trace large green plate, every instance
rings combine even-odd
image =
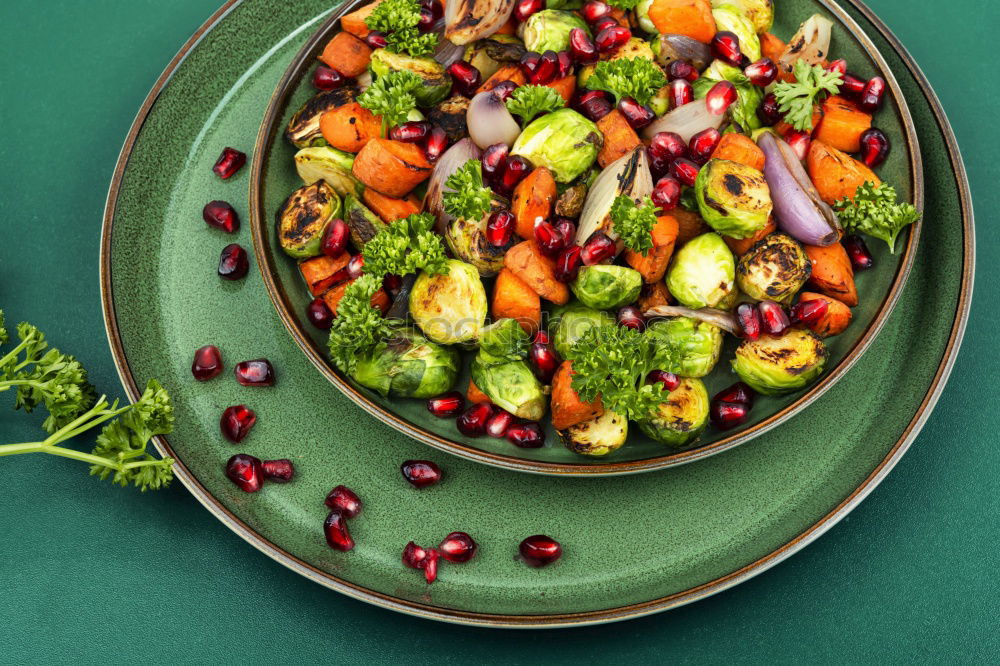
[[[245,0],[224,6],[184,48],[150,94],[128,138],[110,192],[102,248],[102,284],[109,337],[124,384],[132,398],[148,377],[160,377],[175,398],[179,425],[170,439],[156,442],[162,452],[177,457],[179,478],[215,516],[268,555],[332,589],[390,608],[440,620],[497,626],[561,626],[635,617],[695,600],[737,583],[784,559],[824,532],[872,490],[905,451],[939,395],[960,342],[970,297],[974,238],[964,172],[947,123],[922,78],[874,24],[862,23],[900,80],[920,135],[928,204],[921,245],[908,282],[891,317],[866,354],[822,400],[750,444],[692,464],[648,474],[601,479],[543,477],[490,468],[436,452],[364,414],[332,388],[289,339],[256,274],[239,283],[221,283],[214,273],[219,250],[232,239],[203,226],[199,210],[207,200],[225,197],[246,213],[247,169],[231,182],[218,181],[209,169],[223,145],[249,148],[273,88],[291,57],[325,17],[320,3]],[[267,355],[277,367],[278,385],[268,389],[241,388],[228,374],[204,385],[193,382],[188,370],[193,349],[207,343],[220,344],[228,363]],[[409,539],[430,546],[454,529],[469,531],[482,543],[480,554],[469,564],[445,566],[432,587],[399,563],[399,552]],[[224,461],[238,449],[265,458],[288,456],[296,462],[300,475],[291,485],[270,485],[254,496],[241,493],[221,474]],[[351,524],[359,547],[347,555],[327,549],[321,531],[324,493],[340,482],[354,488],[367,502],[365,513]],[[560,539],[565,557],[548,569],[532,570],[515,560],[516,543],[539,531]],[[258,427],[239,448],[222,441],[217,421],[224,406],[245,402],[259,413]],[[396,468],[403,459],[429,456],[441,464],[447,476],[441,485],[417,493],[402,480]]]

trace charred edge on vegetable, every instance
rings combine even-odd
[[[487,55],[492,59],[499,62],[518,62],[527,53],[527,49],[521,44],[516,42],[503,42],[492,39],[483,39],[481,43]]]
[[[456,95],[440,103],[427,113],[428,120],[443,129],[451,142],[457,142],[468,135],[466,116],[470,100],[464,96]]]
[[[309,240],[315,230],[310,230],[310,226],[319,218],[318,211],[325,207],[329,200],[324,190],[316,185],[304,190],[298,190],[288,197],[285,203],[278,211],[276,215],[276,222],[279,228],[279,232],[286,240],[297,243]],[[290,205],[294,208],[294,226],[288,227],[283,227],[282,222],[288,219],[282,216],[288,211]]]
[[[356,234],[358,239],[362,244],[366,243],[374,237],[380,229],[376,228],[361,209],[357,208],[353,208],[348,214],[347,222],[353,234]]]
[[[355,101],[359,91],[356,87],[345,87],[338,89],[321,92],[310,99],[294,114],[287,127],[285,133],[286,138],[292,143],[296,143],[300,140],[299,135],[313,126],[318,133],[318,118],[325,112],[335,108]]]

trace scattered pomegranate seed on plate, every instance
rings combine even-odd
[[[534,535],[524,539],[519,546],[519,552],[525,563],[536,568],[545,566],[559,559],[562,554],[561,544],[553,538],[543,535]]]
[[[256,415],[254,411],[244,405],[235,405],[225,409],[220,420],[220,429],[224,437],[229,441],[233,443],[239,443],[245,438],[256,423]]]
[[[197,381],[207,381],[216,377],[223,371],[223,362],[219,348],[213,345],[207,345],[196,350],[192,365],[192,374]]]
[[[226,147],[223,151],[213,167],[213,170],[220,178],[227,179],[233,176],[246,163],[247,155],[230,147]]]
[[[234,368],[234,373],[238,383],[244,386],[272,386],[275,380],[275,376],[273,368],[267,359],[262,358],[258,359],[245,361],[238,363]]]
[[[427,556],[427,551],[413,541],[409,541],[405,546],[401,556],[402,563],[406,566],[410,568],[418,569],[422,568]]]
[[[874,259],[864,240],[859,235],[850,235],[845,237],[842,243],[851,261],[853,269],[857,271],[867,270],[874,265]]]
[[[345,515],[340,510],[334,510],[329,513],[324,523],[324,532],[328,545],[334,549],[343,552],[347,552],[351,550],[355,547],[355,543],[350,534],[347,524]]]
[[[259,458],[245,454],[235,454],[227,461],[225,469],[226,476],[244,492],[251,493],[259,491],[265,481],[263,465]]]
[[[864,131],[860,136],[861,150],[861,161],[866,165],[871,168],[877,167],[883,163],[887,157],[891,149],[890,141],[888,137],[882,130],[872,127]]]
[[[452,391],[427,400],[427,408],[430,413],[440,418],[451,418],[457,416],[464,409],[465,403],[465,398],[459,391]]]
[[[249,257],[247,251],[240,245],[236,243],[232,243],[223,248],[221,253],[217,271],[219,276],[228,280],[238,280],[244,278],[248,272],[249,268]]]
[[[240,224],[239,217],[235,210],[228,202],[216,200],[210,202],[203,207],[203,219],[208,225],[221,230],[227,233],[233,233],[239,230]]]
[[[477,553],[478,545],[470,535],[464,532],[457,531],[449,534],[442,540],[437,549],[443,559],[455,563],[461,563],[469,561]]]
[[[348,519],[353,518],[360,514],[363,507],[362,502],[355,492],[343,485],[337,485],[328,494],[324,502],[327,507],[341,512]]]
[[[440,468],[436,463],[426,460],[407,460],[401,466],[400,470],[405,480],[417,489],[422,489],[438,483],[442,477],[442,472]]]
[[[288,482],[292,480],[295,474],[294,465],[291,460],[286,459],[265,460],[262,464],[264,476],[267,480],[280,483]]]

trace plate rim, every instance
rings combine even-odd
[[[928,101],[944,139],[958,190],[963,226],[963,273],[951,330],[941,361],[915,414],[891,450],[851,494],[819,520],[780,547],[736,571],[703,584],[675,594],[629,606],[579,613],[540,615],[507,615],[468,612],[402,600],[355,585],[307,564],[261,536],[214,498],[178,458],[175,464],[177,478],[205,508],[240,537],[269,557],[307,578],[353,598],[410,615],[462,625],[516,628],[551,628],[589,625],[635,618],[681,606],[733,587],[790,557],[830,529],[872,492],[902,457],[923,426],[937,402],[953,368],[967,326],[973,291],[975,260],[975,222],[968,179],[957,141],[939,100],[919,66],[887,26],[860,0],[845,0],[859,11],[897,52]],[[116,369],[128,397],[135,401],[142,393],[130,369],[116,321],[111,281],[111,236],[119,191],[134,143],[157,97],[169,81],[176,67],[218,21],[244,0],[228,0],[184,44],[155,83],[138,112],[121,151],[109,189],[102,225],[100,252],[100,285],[103,320]],[[152,441],[161,455],[175,455],[166,438],[159,436]]]
[[[333,10],[299,50],[287,67],[270,98],[256,139],[251,163],[249,209],[252,239],[257,265],[272,305],[298,347],[327,380],[363,411],[409,437],[438,450],[479,463],[520,472],[565,477],[600,477],[650,472],[700,460],[743,444],[787,421],[810,405],[836,384],[864,354],[876,338],[891,314],[904,288],[916,256],[923,220],[911,227],[904,254],[889,289],[875,316],[839,364],[795,400],[759,423],[702,446],[641,459],[608,462],[583,459],[557,462],[526,459],[516,454],[491,452],[433,432],[377,403],[362,390],[349,382],[330,364],[321,345],[317,345],[307,331],[301,316],[297,316],[285,290],[276,278],[276,257],[268,239],[271,216],[264,206],[262,187],[266,157],[283,128],[280,122],[295,83],[313,60],[339,17],[366,0],[346,0]],[[833,0],[816,0],[836,17],[859,43],[886,80],[897,105],[910,155],[909,167],[914,204],[922,213],[924,205],[923,167],[918,138],[909,108],[893,73],[878,50],[853,19]]]

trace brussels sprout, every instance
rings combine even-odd
[[[428,121],[444,130],[450,142],[457,142],[468,135],[466,116],[470,102],[469,98],[456,94],[428,110],[427,117]]]
[[[712,13],[719,31],[728,31],[734,33],[739,39],[741,52],[753,63],[761,58],[761,48],[755,25],[740,8],[731,4],[722,4],[713,9]]]
[[[590,35],[590,31],[585,21],[577,15],[571,12],[553,9],[547,9],[534,13],[523,26],[523,32],[522,37],[527,50],[542,53],[548,49],[556,52],[569,50],[569,36],[572,29],[580,28]]]
[[[660,405],[655,416],[638,421],[641,430],[656,441],[675,447],[682,447],[694,441],[706,427],[708,421],[710,401],[702,380],[695,378],[682,378],[678,387],[667,395],[667,401]]]
[[[654,340],[656,348],[655,362],[658,369],[687,377],[704,377],[710,373],[718,361],[723,341],[723,333],[717,326],[688,317],[676,317],[654,322],[648,327],[646,335]]]
[[[770,234],[756,244],[739,259],[736,269],[736,281],[740,289],[754,300],[772,300],[788,305],[808,279],[811,273],[811,262],[800,244],[788,235],[779,232]]]
[[[344,197],[343,217],[350,230],[352,242],[359,250],[380,231],[388,226],[382,219],[363,204],[354,196],[348,195]]]
[[[649,10],[654,0],[640,0],[635,9],[635,13],[636,19],[640,28],[647,33],[655,35],[659,33],[649,16]]]
[[[728,113],[733,122],[737,124],[742,133],[748,134],[761,127],[762,123],[757,115],[757,110],[763,99],[763,89],[752,84],[740,69],[732,66],[720,60],[715,60],[692,84],[696,100],[704,98],[715,84],[723,80],[727,80],[733,83],[737,92],[737,101],[729,107]]]
[[[351,87],[345,87],[333,90],[321,92],[310,99],[293,115],[286,129],[285,136],[297,148],[328,145],[326,141],[322,136],[319,125],[321,116],[326,112],[340,106],[354,101],[358,93],[358,89]]]
[[[373,51],[371,55],[370,69],[376,77],[385,75],[390,71],[397,71],[406,70],[418,75],[423,81],[423,87],[413,93],[418,105],[424,108],[432,107],[447,97],[452,85],[451,78],[443,66],[431,58],[394,53],[382,47]]]
[[[517,241],[514,237],[504,246],[496,247],[488,240],[486,228],[490,217],[494,211],[510,207],[507,202],[497,197],[491,203],[491,209],[480,220],[469,220],[456,218],[447,223],[444,234],[448,247],[456,257],[476,267],[482,277],[490,277],[496,275],[503,267],[505,254]]]
[[[564,358],[568,358],[573,345],[593,326],[614,325],[616,319],[606,312],[588,307],[577,301],[555,309],[549,327],[555,349]]]
[[[712,0],[713,7],[717,7],[730,6],[739,9],[752,23],[757,34],[761,34],[770,30],[773,24],[774,12],[772,0]]]
[[[581,455],[596,457],[607,455],[624,445],[627,439],[628,431],[628,420],[619,414],[607,409],[603,414],[589,421],[577,424],[559,432],[562,442],[567,449]]]
[[[519,135],[511,150],[511,154],[521,156],[529,160],[535,167],[544,166],[553,172],[555,180],[564,183],[570,182],[589,168],[594,162],[603,144],[603,137],[595,124],[575,111],[568,108],[563,108],[535,119]]]
[[[448,262],[448,273],[433,276],[421,271],[414,284],[409,299],[409,314],[429,339],[440,344],[452,344],[474,340],[479,334],[484,325],[487,311],[487,297],[478,270],[469,264],[451,258]]]
[[[547,401],[543,386],[535,376],[525,359],[527,355],[528,336],[515,319],[504,318],[482,329],[479,339],[480,349],[471,366],[471,377],[476,386],[489,397],[493,403],[518,417],[537,421],[544,415]]]
[[[524,45],[518,38],[512,35],[494,34],[488,38],[479,40],[466,46],[463,56],[463,60],[471,64],[479,70],[484,80],[490,77],[498,70],[502,63],[518,62],[526,52]]]
[[[650,44],[641,38],[633,37],[610,56],[609,60],[644,58],[653,61],[655,58],[654,53]],[[594,72],[596,65],[588,65],[579,69],[577,76],[577,85],[580,87],[585,87],[587,81]]]
[[[643,282],[641,275],[638,271],[624,266],[608,265],[595,265],[581,267],[577,279],[570,284],[571,290],[584,305],[600,310],[616,308],[633,302],[638,298]]]
[[[693,238],[675,253],[667,273],[666,283],[669,291],[680,304],[693,309],[716,306],[734,291],[735,263],[732,253],[718,234],[710,232]]]
[[[719,233],[734,238],[749,238],[766,226],[772,209],[770,190],[762,172],[748,166],[729,160],[714,158],[699,170],[695,185],[695,192],[700,213],[706,222]]]
[[[417,331],[411,328],[401,328],[388,340],[380,342],[370,353],[358,360],[352,376],[359,384],[375,390],[385,397],[427,398],[449,391],[456,380],[461,361],[458,351],[441,346],[429,341]]]
[[[290,257],[303,258],[319,255],[323,236],[329,223],[340,213],[341,203],[335,191],[324,181],[318,181],[312,184],[301,187],[290,195],[275,215],[280,246]]]
[[[329,185],[341,196],[353,195],[360,196],[364,189],[364,185],[353,176],[352,169],[355,155],[327,146],[317,146],[300,149],[294,157],[297,173],[305,184],[311,184],[319,180],[323,180]]]
[[[790,328],[780,337],[762,336],[756,340],[746,340],[737,348],[732,364],[734,370],[744,382],[760,393],[771,395],[791,392],[803,388],[822,374],[828,354],[822,340],[809,330]]]

